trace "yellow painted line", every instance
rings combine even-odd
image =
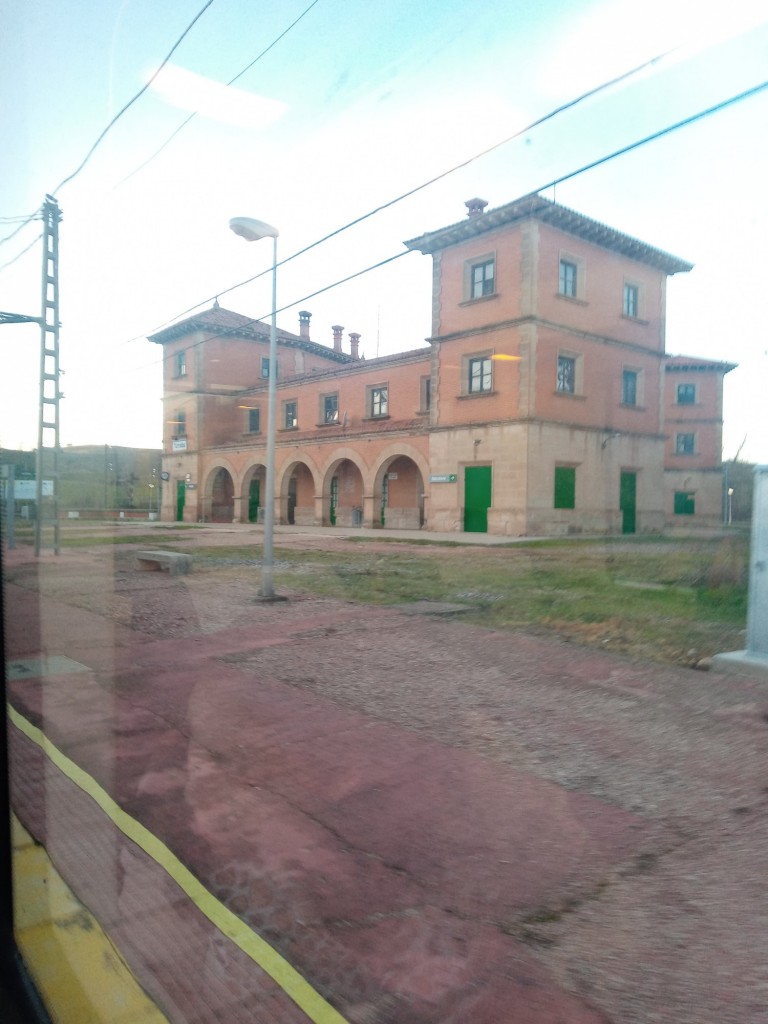
[[[53,866],[44,848],[35,843],[14,816],[12,820],[15,927],[18,944],[52,1019],[59,1024],[168,1024],[167,1019],[139,985],[129,968],[96,920],[75,896]]]
[[[118,828],[167,872],[204,915],[276,982],[315,1024],[347,1024],[344,1018],[274,949],[214,896],[205,887],[157,837],[121,808],[97,782],[54,745],[41,731],[9,705],[8,719],[34,743],[38,745],[58,768],[83,791],[91,797]]]

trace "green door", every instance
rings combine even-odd
[[[329,519],[331,527],[336,525],[336,510],[338,502],[338,477],[334,476],[331,481],[330,488],[330,496]]]
[[[620,475],[620,509],[622,513],[622,534],[632,534],[636,532],[636,472],[622,471]]]
[[[492,488],[492,466],[467,466],[465,470],[464,515],[464,532],[487,532],[488,527],[487,518],[487,510],[491,506]]]
[[[254,523],[258,521],[258,513],[260,506],[260,480],[256,478],[250,481],[249,492],[248,517],[249,522]]]
[[[177,481],[176,508],[176,521],[182,521],[184,512],[185,502],[186,486],[185,481]]]

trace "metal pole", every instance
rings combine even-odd
[[[277,329],[276,325],[277,305],[277,236],[273,236],[272,309],[270,332],[269,363],[267,442],[266,451],[266,485],[261,590],[261,596],[268,599],[274,598],[273,575],[274,556],[273,551],[275,488],[276,392],[277,366]]]

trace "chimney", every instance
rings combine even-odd
[[[304,340],[310,341],[310,320],[312,314],[308,311],[299,311],[300,337]]]
[[[468,217],[473,218],[481,216],[483,213],[485,208],[488,204],[488,202],[479,198],[474,198],[465,202],[468,212]]]
[[[359,343],[361,335],[358,333],[349,333],[350,343],[350,353],[353,359],[359,359]]]
[[[342,333],[345,327],[338,325],[332,326],[333,336],[333,346],[335,352],[342,352]]]

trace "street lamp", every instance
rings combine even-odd
[[[268,392],[266,467],[266,481],[261,596],[269,600],[275,599],[273,584],[273,553],[275,474],[275,417],[277,362],[277,338],[276,317],[277,301],[276,286],[278,229],[264,222],[246,217],[237,217],[230,220],[229,225],[233,232],[250,242],[270,236],[273,240],[272,294],[272,308],[270,334]]]

